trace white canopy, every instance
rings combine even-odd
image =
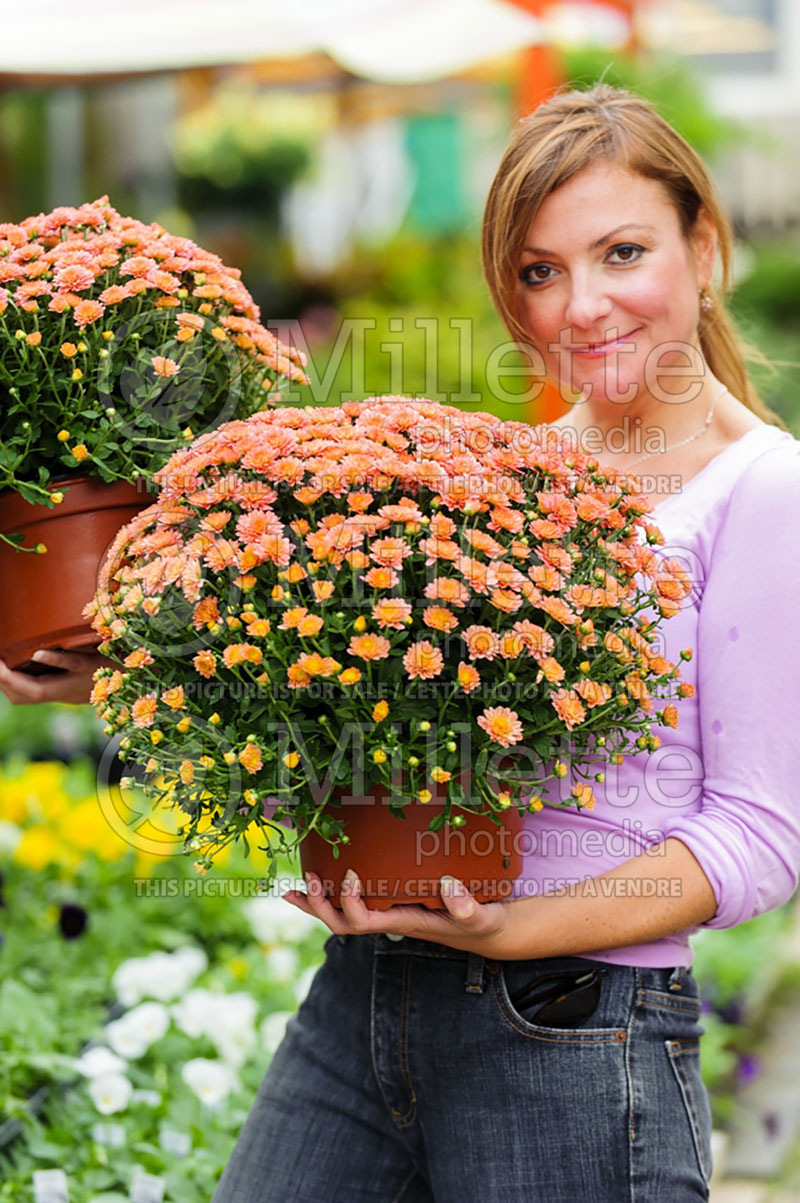
[[[126,73],[290,58],[324,52],[353,74],[388,83],[422,82],[463,71],[485,60],[564,35],[613,46],[625,41],[628,26],[616,10],[587,2],[556,5],[549,20],[541,21],[504,0],[223,0],[76,0],[5,0],[4,35],[0,44],[0,73],[65,76]]]

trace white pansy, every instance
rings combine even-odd
[[[225,1100],[231,1091],[240,1089],[239,1079],[232,1067],[221,1061],[215,1061],[204,1058],[196,1058],[185,1063],[181,1071],[182,1079],[203,1103],[212,1107]]]
[[[127,1012],[121,1018],[106,1025],[106,1037],[111,1048],[119,1055],[130,1059],[140,1057],[149,1048],[151,1044],[162,1037],[169,1028],[170,1018],[168,1009],[160,1002],[143,1003]]]
[[[215,996],[213,992],[204,988],[195,988],[187,992],[181,1000],[170,1008],[174,1020],[179,1029],[187,1035],[193,1038],[198,1038],[206,1034],[208,1023],[208,1014]]]
[[[293,943],[302,940],[312,932],[319,930],[325,926],[320,920],[285,901],[277,893],[268,893],[249,899],[244,905],[244,911],[256,939],[262,944]],[[300,888],[304,884],[300,882],[294,888]]]
[[[294,1013],[290,1011],[275,1011],[268,1015],[261,1024],[259,1030],[260,1041],[265,1050],[271,1054],[275,1052],[282,1040],[285,1033],[287,1023]]]
[[[149,1089],[134,1089],[131,1096],[131,1102],[137,1102],[154,1108],[160,1106],[163,1097],[161,1093],[157,1091]]]
[[[183,946],[171,953],[173,962],[177,964],[185,975],[187,988],[208,966],[208,957],[203,950],[195,946]]]
[[[214,1045],[221,1059],[233,1066],[240,1067],[252,1054],[256,1048],[257,1040],[256,1030],[252,1027],[224,1029],[216,1033],[213,1038]]]
[[[298,1004],[302,1003],[309,991],[313,980],[319,967],[313,964],[300,975],[295,984],[294,991],[296,1000]]]
[[[286,945],[279,945],[268,950],[266,954],[267,969],[272,978],[279,981],[287,981],[295,978],[298,971],[299,957],[294,948]]]
[[[118,1073],[105,1073],[91,1078],[88,1083],[88,1091],[98,1111],[104,1114],[109,1114],[124,1110],[127,1106],[132,1092],[132,1086],[127,1077]]]
[[[227,994],[199,988],[188,992],[182,1000],[171,1008],[176,1025],[186,1034],[195,1038],[205,1036],[212,1041],[221,1057],[237,1066],[242,1064],[256,1046],[255,1021],[258,1007],[255,999],[245,992]]]
[[[118,999],[124,1006],[132,1006],[147,997],[166,1002],[182,995],[205,969],[208,963],[206,955],[201,949],[188,946],[179,949],[172,953],[155,952],[144,957],[130,958],[122,963],[113,975],[112,983]]]
[[[102,1074],[117,1073],[123,1073],[127,1067],[127,1063],[108,1048],[103,1046],[97,1046],[87,1050],[76,1060],[75,1065],[78,1072],[87,1077],[94,1077]]]
[[[23,829],[19,826],[7,821],[0,821],[0,853],[5,853],[12,857],[23,837]]]

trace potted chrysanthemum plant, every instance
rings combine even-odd
[[[94,640],[81,612],[96,588],[98,563],[117,530],[150,501],[152,474],[186,441],[235,417],[244,417],[275,402],[280,377],[304,378],[300,356],[283,347],[260,323],[258,310],[235,270],[187,238],[171,236],[163,227],[119,215],[105,197],[77,208],[62,208],[0,227],[0,575],[8,585],[0,593],[0,652],[12,666],[23,666],[34,648],[55,644],[70,649]]]
[[[182,836],[201,874],[228,843],[256,838],[270,857],[296,849],[338,899],[341,843],[373,908],[409,900],[439,906],[438,878],[463,851],[456,834],[482,832],[477,863],[455,870],[480,899],[502,896],[522,867],[513,834],[544,806],[593,806],[593,786],[608,759],[660,743],[651,725],[677,723],[676,698],[692,689],[659,650],[659,625],[678,610],[691,585],[681,565],[659,553],[660,532],[646,518],[652,504],[623,477],[565,446],[557,432],[423,400],[377,398],[333,408],[277,408],[222,426],[177,452],[157,475],[159,498],[120,532],[104,567],[97,595],[87,609],[106,655],[119,665],[97,670],[92,699],[132,776],[153,797],[186,813]]]

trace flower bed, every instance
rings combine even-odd
[[[183,858],[149,860],[108,832],[101,848],[102,812],[88,796],[89,767],[47,764],[0,776],[3,883],[3,981],[0,992],[0,1118],[21,1120],[21,1133],[0,1129],[0,1201],[33,1203],[33,1173],[58,1168],[67,1175],[70,1203],[108,1203],[128,1197],[137,1172],[165,1178],[165,1200],[209,1199],[289,1014],[297,1007],[321,958],[326,929],[272,897],[256,895],[258,864],[227,862],[225,881],[199,882]],[[42,1087],[47,1093],[39,1116],[30,1116],[26,1103]]]

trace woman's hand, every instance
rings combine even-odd
[[[508,957],[509,917],[510,900],[482,904],[477,902],[462,883],[451,877],[441,878],[441,890],[446,909],[435,911],[420,905],[396,905],[384,910],[369,910],[361,897],[361,884],[354,874],[349,880],[346,874],[341,893],[342,910],[337,909],[324,895],[319,877],[314,874],[306,874],[308,893],[290,889],[283,896],[288,902],[325,923],[334,934],[363,934],[374,932],[415,937],[496,958]]]
[[[55,702],[78,704],[88,704],[95,671],[104,665],[119,666],[95,652],[59,652],[43,649],[34,653],[33,660],[67,671],[51,675],[33,676],[10,669],[0,658],[0,690],[15,705]]]

